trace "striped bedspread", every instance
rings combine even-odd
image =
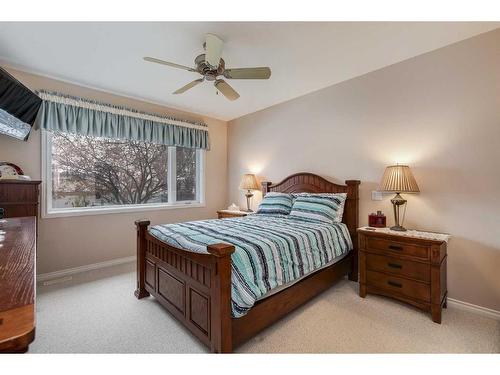
[[[342,223],[327,224],[323,223],[314,223],[281,215],[267,215],[255,214],[244,217],[160,225],[152,226],[149,232],[155,237],[172,246],[202,253],[207,251],[206,245],[223,242],[233,244],[236,250],[232,255],[232,316],[237,317],[245,315],[255,302],[272,293],[273,289],[291,284],[308,274],[329,264],[345,255],[353,246],[346,226]]]

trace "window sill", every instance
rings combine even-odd
[[[138,205],[114,207],[108,207],[73,209],[52,209],[48,212],[44,210],[41,215],[43,219],[50,218],[68,217],[79,216],[85,216],[109,214],[124,213],[140,212],[164,210],[179,209],[184,209],[205,207],[205,203],[194,202],[190,203],[165,204],[147,205]]]

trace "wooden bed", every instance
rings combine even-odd
[[[361,181],[347,180],[345,185],[334,184],[316,175],[309,173],[299,173],[288,177],[279,183],[262,182],[263,195],[269,192],[278,192],[347,193],[343,221],[348,227],[354,248],[348,255],[338,262],[314,273],[287,288],[256,303],[245,316],[238,318],[231,318],[231,255],[235,250],[233,245],[222,243],[208,246],[208,254],[195,253],[188,250],[173,247],[153,237],[148,231],[149,221],[145,220],[136,221],[137,233],[137,288],[134,295],[139,299],[152,295],[176,318],[184,325],[213,352],[227,353],[259,332],[331,286],[336,281],[348,275],[349,280],[358,281],[358,259],[357,240],[358,214],[358,186]]]

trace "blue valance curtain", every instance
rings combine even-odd
[[[41,91],[37,93],[43,100],[35,124],[36,128],[50,131],[71,133],[88,136],[122,139],[127,139],[151,143],[192,148],[209,149],[209,143],[208,128],[206,124],[192,122],[141,112],[135,110],[51,92]]]

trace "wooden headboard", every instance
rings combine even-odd
[[[330,182],[320,176],[310,173],[298,173],[287,177],[280,182],[275,184],[268,182],[262,182],[262,191],[263,197],[269,192],[300,193],[298,192],[321,193],[347,193],[347,197],[342,221],[347,225],[355,248],[357,248],[357,233],[359,213],[358,206],[358,189],[360,182],[359,180],[345,180],[346,185],[341,185]]]

